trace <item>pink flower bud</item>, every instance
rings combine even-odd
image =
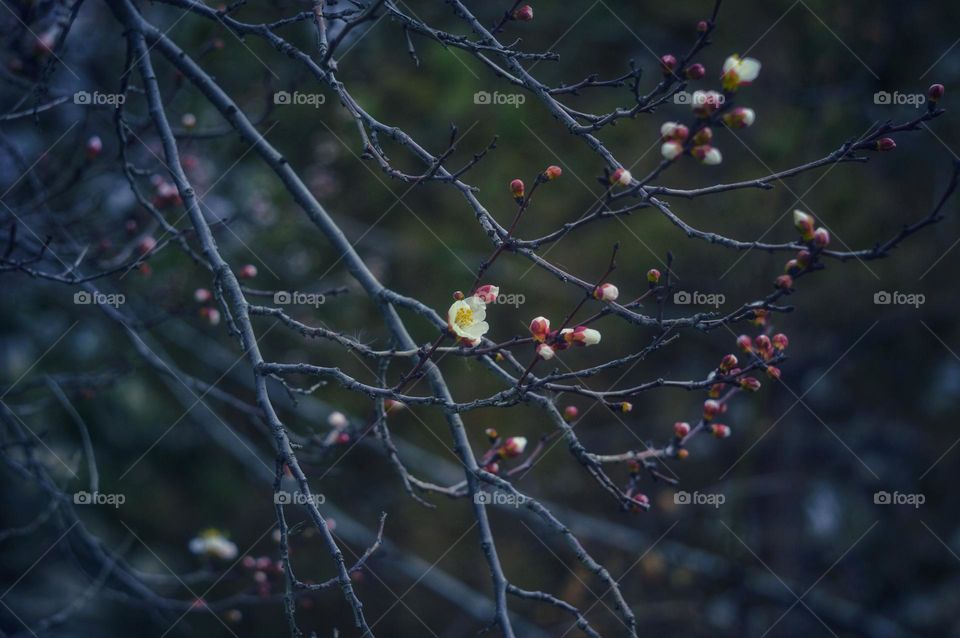
[[[731,430],[727,425],[721,424],[713,424],[711,427],[711,432],[713,436],[719,439],[723,439],[728,438],[731,434]]]
[[[755,342],[756,349],[761,352],[765,352],[769,351],[772,347],[771,341],[769,337],[765,335],[760,335],[756,337]]]
[[[258,270],[255,265],[249,264],[245,264],[240,270],[238,274],[239,277],[245,279],[251,279],[257,276]]]
[[[703,418],[706,422],[712,420],[721,410],[721,405],[717,400],[707,399],[703,405]]]
[[[691,155],[692,155],[706,165],[719,165],[722,161],[722,155],[719,150],[705,143],[704,145],[696,146],[691,149]]]
[[[525,5],[515,10],[513,14],[513,19],[521,21],[529,21],[533,20],[533,8],[529,5]]]
[[[689,457],[689,451],[685,448],[681,448],[676,451],[676,456],[679,460],[683,460]]]
[[[550,320],[544,317],[540,316],[532,320],[529,327],[531,334],[536,342],[544,342],[550,331]]]
[[[709,23],[705,20],[701,20],[697,22],[696,28],[697,32],[702,33],[708,32],[709,27]]]
[[[181,122],[184,127],[188,129],[191,129],[197,125],[197,119],[195,115],[191,113],[185,113],[181,118]]]
[[[771,378],[777,380],[781,379],[781,373],[780,369],[774,366],[768,366],[766,369],[766,374]]]
[[[522,202],[525,192],[525,186],[523,181],[519,179],[515,179],[510,182],[510,189],[512,194],[514,198],[518,203]]]
[[[624,168],[620,167],[613,171],[610,177],[611,184],[617,184],[624,187],[629,186],[633,180],[631,173]]]
[[[578,326],[574,329],[564,329],[561,333],[565,340],[572,345],[587,346],[595,345],[599,343],[601,339],[601,335],[599,331],[582,326]]]
[[[87,158],[91,160],[95,159],[102,152],[103,144],[101,138],[95,135],[88,139],[85,147]]]
[[[647,510],[650,506],[650,500],[648,496],[641,493],[637,493],[630,498],[633,502],[633,507],[634,511]]]
[[[545,170],[544,175],[547,180],[554,180],[558,178],[562,175],[562,170],[559,166],[551,165]]]
[[[822,227],[817,229],[814,233],[813,240],[814,245],[822,249],[828,246],[830,242],[830,237],[829,232],[824,228]]]
[[[215,326],[220,323],[221,317],[219,310],[215,308],[209,307],[205,307],[200,310],[200,315],[208,321],[210,325]]]
[[[199,303],[205,303],[211,300],[213,296],[211,291],[205,288],[197,288],[194,293],[194,300]]]
[[[801,269],[798,264],[796,259],[791,259],[785,263],[784,270],[785,274],[795,275],[799,273]]]
[[[809,242],[813,237],[814,227],[814,221],[813,217],[799,210],[794,210],[793,215],[793,224],[800,232],[802,239]]]
[[[677,438],[682,438],[688,435],[691,429],[689,423],[685,422],[676,422],[674,425],[674,433]]]
[[[480,299],[486,304],[494,303],[499,295],[499,288],[496,286],[487,284],[479,287],[473,294]]]
[[[786,349],[789,344],[789,339],[784,333],[778,333],[773,336],[772,341],[772,346],[776,349],[781,351]]]
[[[712,129],[709,127],[703,127],[697,131],[693,138],[693,143],[696,145],[703,145],[708,144],[712,141],[713,137]]]
[[[661,277],[660,271],[656,269],[651,269],[646,272],[647,281],[652,285],[656,285],[659,281]]]
[[[746,107],[736,107],[723,115],[722,120],[730,129],[740,129],[748,127],[754,123],[756,115],[754,110]]]
[[[546,361],[551,360],[555,355],[554,349],[550,346],[544,343],[541,343],[536,346],[536,354],[541,358]]]
[[[666,54],[660,57],[661,69],[664,75],[668,75],[672,74],[675,69],[677,65],[677,59],[672,54]]]
[[[457,290],[452,295],[454,300],[458,301],[462,300],[466,297],[465,296],[463,292],[459,290]]]
[[[789,275],[785,274],[777,277],[775,281],[775,287],[782,290],[791,290],[793,287],[793,278]]]
[[[145,236],[138,244],[138,251],[143,255],[149,253],[154,250],[157,244],[156,240],[151,236]]]
[[[593,295],[596,299],[609,302],[615,301],[619,295],[619,290],[614,284],[608,283],[603,283],[594,290]]]
[[[337,435],[336,440],[338,444],[344,445],[350,442],[351,438],[349,432],[342,432]]]
[[[524,452],[527,444],[527,439],[524,437],[510,437],[505,440],[499,451],[502,458],[513,458],[518,456]]]
[[[579,415],[579,409],[573,405],[569,405],[564,408],[563,416],[565,421],[570,422],[574,421]]]
[[[928,90],[928,96],[931,102],[937,102],[944,96],[945,92],[945,88],[943,84],[936,83],[930,86]]]
[[[880,138],[876,143],[876,150],[881,151],[890,151],[896,148],[896,143],[893,139],[888,137]]]
[[[806,250],[801,250],[796,254],[796,259],[797,265],[801,268],[805,268],[810,265],[812,256],[810,252]]]
[[[624,413],[628,413],[632,411],[633,407],[632,403],[628,402],[621,402],[619,405],[619,410]]]
[[[664,159],[668,161],[672,161],[684,153],[683,145],[679,142],[675,141],[666,141],[661,147],[661,153]]]
[[[738,361],[737,357],[733,354],[726,354],[722,359],[720,363],[719,368],[721,371],[726,372],[732,369],[738,365]]]
[[[696,63],[686,68],[685,74],[688,80],[697,80],[701,79],[705,76],[706,72],[705,68],[701,63]]]
[[[752,341],[748,335],[740,335],[737,339],[737,345],[745,352],[752,352]]]
[[[708,398],[712,398],[715,399],[720,397],[726,387],[725,384],[719,383],[710,386],[707,393]],[[729,374],[734,374],[735,370],[731,370]],[[736,369],[737,371],[740,369]]]
[[[751,392],[755,392],[759,390],[761,386],[761,384],[759,380],[753,377],[745,377],[740,380],[740,385],[741,389]]]

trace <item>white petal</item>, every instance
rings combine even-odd
[[[722,72],[726,73],[738,65],[739,61],[739,57],[735,55],[730,55],[725,61],[722,68]]]
[[[758,77],[761,67],[761,63],[757,60],[753,58],[744,58],[740,63],[737,69],[737,73],[741,82],[751,82]]]
[[[683,150],[682,146],[675,141],[665,142],[661,147],[661,152],[663,157],[668,160],[673,160],[681,154]]]

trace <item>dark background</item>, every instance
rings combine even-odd
[[[683,490],[725,494],[722,507],[676,506],[669,485],[643,483],[655,506],[644,514],[622,514],[559,443],[518,486],[548,503],[620,582],[645,634],[679,636],[959,636],[956,410],[960,371],[956,286],[960,229],[953,200],[942,223],[915,236],[882,261],[837,263],[798,283],[793,312],[774,321],[792,340],[782,380],[734,402],[726,419],[735,434],[725,441],[697,440],[687,461],[668,463]],[[188,411],[158,374],[145,367],[118,326],[92,307],[75,306],[71,287],[5,272],[1,310],[3,399],[79,476],[74,480],[51,455],[50,466],[68,493],[86,485],[77,429],[43,384],[45,374],[104,372],[108,382],[70,386],[68,394],[91,430],[104,491],[124,493],[128,502],[117,511],[81,507],[82,522],[146,573],[189,573],[205,566],[186,549],[190,538],[209,525],[227,531],[243,552],[277,558],[271,497],[272,443],[242,415],[207,397]],[[874,104],[874,92],[924,93],[932,81],[945,83],[950,112],[960,71],[960,7],[954,2],[732,2],[722,9],[713,45],[698,57],[709,73],[697,87],[712,88],[725,55],[739,50],[763,61],[760,79],[739,98],[758,112],[753,128],[717,137],[725,162],[716,168],[682,161],[659,182],[685,188],[752,178],[821,157],[878,120],[913,118],[916,108]],[[361,160],[356,128],[330,93],[255,37],[242,42],[209,22],[162,5],[144,7],[146,15],[193,55],[219,36],[225,45],[202,55],[202,64],[250,114],[263,113],[272,91],[285,88],[326,94],[322,108],[278,106],[259,128],[289,159],[386,285],[444,312],[453,290],[467,287],[490,246],[461,196],[442,184],[408,188]],[[506,183],[559,163],[565,175],[540,193],[517,233],[529,239],[576,218],[597,199],[602,163],[579,139],[567,133],[530,94],[519,108],[473,104],[474,91],[517,92],[465,53],[416,38],[420,69],[411,64],[400,27],[384,18],[339,56],[339,78],[372,116],[403,129],[434,153],[445,146],[451,121],[466,135],[450,165],[459,165],[499,134],[498,148],[465,178],[502,225],[514,213]],[[384,510],[388,544],[356,579],[370,621],[386,636],[464,636],[479,631],[490,586],[468,503],[433,497],[435,511],[413,503],[374,443],[302,456],[342,541],[359,555]],[[896,137],[896,151],[790,178],[769,191],[745,190],[673,204],[688,224],[741,239],[791,240],[790,210],[805,208],[831,229],[836,247],[868,248],[926,213],[946,186],[958,142],[953,112],[917,132]],[[181,151],[197,163],[190,173],[212,216],[231,218],[217,238],[231,265],[256,264],[259,288],[317,291],[344,284],[351,292],[297,314],[383,347],[385,331],[372,305],[265,165],[234,136],[184,142]],[[538,62],[534,74],[550,84],[623,74],[632,58],[647,72],[641,86],[651,89],[658,77],[654,54],[686,52],[712,2],[599,2],[536,3],[533,23],[509,26],[503,41],[522,36],[525,49],[559,51],[560,62]],[[767,293],[785,258],[754,251],[744,254],[690,239],[650,209],[624,220],[600,222],[552,247],[547,257],[587,280],[602,272],[612,242],[623,243],[615,280],[626,298],[646,289],[643,274],[671,252],[682,289],[725,294],[727,311]],[[0,123],[1,134],[28,159],[36,179],[53,184],[94,133],[104,138],[105,150],[76,189],[50,202],[58,225],[37,214],[38,233],[95,245],[105,234],[122,246],[126,219],[145,220],[119,171],[111,111],[67,104],[33,118]],[[252,402],[251,372],[231,337],[198,318],[191,292],[209,284],[208,273],[172,249],[151,260],[152,275],[135,272],[103,286],[126,294],[125,310],[154,323],[151,343],[192,374]],[[507,575],[522,587],[550,590],[584,609],[605,636],[622,633],[603,583],[581,568],[562,540],[521,511],[499,509],[492,517]],[[0,542],[0,628],[13,635],[32,622],[58,609],[91,586],[61,545],[46,553],[61,532],[47,524],[31,535]],[[584,412],[578,436],[594,452],[613,453],[665,441],[675,420],[695,421],[703,395],[664,388],[637,397],[632,414],[619,415],[564,397]],[[78,77],[60,67],[49,82],[53,94],[117,89],[123,61],[122,30],[103,4],[86,3],[62,58]],[[506,255],[487,277],[526,303],[490,309],[493,339],[520,334],[534,315],[562,316],[579,295],[520,257]],[[700,379],[730,350],[740,329],[692,332],[634,367],[585,380],[595,390],[656,379]],[[420,408],[389,416],[402,455],[419,477],[451,483],[462,479],[440,412]],[[167,629],[140,609],[103,591],[55,635],[160,635]],[[660,161],[655,141],[662,121],[689,117],[688,107],[670,105],[599,134],[615,155],[644,174]],[[336,365],[368,382],[374,377],[354,355],[256,320],[267,359]],[[331,386],[296,405],[273,387],[286,424],[298,433],[325,432],[328,411],[339,409],[361,424],[371,416],[369,400]],[[538,410],[472,411],[464,417],[476,449],[484,450],[486,426],[534,439],[552,428]],[[576,368],[643,348],[653,332],[604,319],[602,346],[563,355]],[[354,636],[349,610],[335,589],[308,599],[299,613],[302,628]],[[10,473],[3,474],[3,526],[25,525],[46,507],[42,494]],[[476,362],[452,357],[440,363],[457,398],[488,395],[502,388]],[[511,600],[520,635],[564,635],[570,620],[549,606]],[[243,620],[227,624],[237,636],[278,635],[286,630],[279,603],[242,606]],[[299,577],[319,581],[334,574],[318,537],[305,532],[292,542]],[[189,111],[202,131],[225,124],[196,91],[184,86],[166,106],[173,122]],[[29,59],[29,36],[12,16],[26,10],[13,2],[4,16],[4,57]],[[630,102],[626,89],[596,89],[566,102],[598,113]],[[462,33],[445,3],[411,2],[408,9],[435,26]],[[207,613],[187,616],[168,635],[231,635]],[[239,10],[237,18],[254,23],[310,8],[306,4],[278,2]],[[251,574],[237,566],[203,597],[210,601],[253,588]],[[7,69],[2,77],[4,113],[36,77]],[[919,508],[873,503],[878,490],[925,495]],[[876,291],[922,293],[921,307],[874,304]],[[423,170],[401,148],[386,146],[394,162],[409,173]],[[306,22],[283,33],[309,50],[313,31]],[[434,328],[404,312],[418,341],[434,339]],[[489,24],[503,11],[498,3],[469,4]],[[29,186],[22,184],[2,197],[12,207],[30,199]],[[4,157],[2,183],[11,185],[24,171]],[[153,55],[164,88],[176,81],[170,65]],[[262,467],[224,428],[233,428],[267,464]],[[193,598],[185,586],[157,586],[173,599]],[[144,100],[134,94],[127,111],[145,118]],[[134,155],[147,166],[152,157],[141,145]],[[143,140],[159,153],[156,137],[144,131]]]

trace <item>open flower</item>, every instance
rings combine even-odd
[[[475,345],[480,342],[481,338],[489,329],[489,324],[485,321],[486,305],[479,296],[472,296],[464,300],[457,300],[450,307],[448,311],[448,328],[458,340],[462,341],[467,345]]]
[[[723,88],[728,91],[734,91],[741,85],[747,85],[757,78],[761,69],[761,65],[759,61],[753,58],[741,58],[735,54],[727,58],[722,68],[722,73],[721,77]]]
[[[232,560],[237,556],[238,552],[236,544],[230,541],[217,529],[211,528],[205,530],[198,536],[192,539],[189,544],[189,548],[192,553],[199,555],[213,556],[223,560]]]

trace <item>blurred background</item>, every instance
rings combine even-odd
[[[940,224],[913,237],[882,261],[836,263],[797,284],[794,312],[772,319],[791,342],[781,381],[732,402],[729,440],[696,439],[686,461],[666,463],[679,486],[643,481],[654,507],[642,514],[621,512],[559,443],[517,485],[546,503],[620,583],[644,633],[691,636],[960,636],[960,501],[953,490],[960,454],[955,418],[960,380],[957,283],[960,227],[952,199]],[[5,635],[267,636],[286,632],[281,602],[256,600],[282,591],[282,578],[272,572],[258,585],[253,568],[190,554],[189,541],[210,526],[226,532],[241,554],[278,560],[272,493],[273,442],[246,412],[205,393],[191,394],[140,356],[122,326],[94,306],[74,304],[75,287],[4,271],[0,368],[3,406],[36,435],[37,452],[63,491],[85,489],[88,476],[77,419],[86,424],[98,464],[101,491],[126,495],[122,507],[76,507],[83,529],[101,538],[169,599],[219,601],[242,593],[253,600],[177,619],[110,581],[84,560],[46,494],[5,466],[0,524],[6,530],[37,524],[26,533],[0,535],[0,627]],[[928,212],[947,186],[959,141],[952,104],[960,67],[960,5],[948,1],[778,1],[724,3],[712,45],[698,56],[708,75],[691,88],[714,88],[724,57],[738,51],[764,63],[760,78],[737,98],[758,112],[751,129],[716,134],[725,162],[714,168],[683,160],[657,182],[682,189],[753,178],[822,157],[880,120],[906,121],[920,114],[915,104],[877,104],[876,92],[922,95],[934,81],[946,84],[945,115],[914,133],[896,135],[897,150],[773,183],[774,187],[673,202],[673,210],[694,227],[744,240],[791,241],[791,210],[803,208],[831,229],[836,248],[867,249]],[[239,39],[208,21],[161,4],[143,4],[145,15],[202,64],[288,159],[383,283],[444,313],[452,291],[468,287],[491,247],[459,193],[438,183],[410,188],[363,159],[356,127],[335,97],[301,68],[256,38]],[[602,193],[600,159],[543,108],[464,53],[414,36],[420,67],[412,63],[401,27],[387,17],[357,31],[338,54],[339,79],[372,116],[403,129],[434,154],[444,150],[452,122],[463,137],[447,166],[461,166],[498,135],[497,148],[464,177],[493,216],[507,226],[515,210],[506,184],[557,163],[564,177],[541,190],[516,234],[531,239],[579,217]],[[380,512],[388,513],[383,546],[354,580],[378,636],[466,636],[483,629],[490,617],[490,583],[469,503],[432,496],[433,510],[410,499],[375,440],[301,453],[349,562],[372,542]],[[67,102],[35,116],[0,122],[3,234],[17,216],[59,252],[99,264],[122,263],[152,226],[121,171],[112,109]],[[216,238],[232,267],[257,266],[251,288],[315,292],[347,287],[318,307],[293,307],[294,316],[385,348],[387,331],[339,258],[262,161],[235,135],[181,137],[181,153],[210,220],[222,220]],[[534,21],[509,24],[501,40],[561,57],[528,65],[548,85],[622,75],[632,59],[645,71],[640,88],[650,90],[659,78],[655,56],[687,52],[712,1],[623,2],[534,3]],[[622,242],[615,282],[628,299],[646,290],[645,272],[672,255],[680,289],[724,296],[720,312],[767,294],[786,257],[756,251],[738,252],[687,238],[659,214],[644,208],[622,221],[602,221],[540,252],[588,281],[603,272],[612,243]],[[126,295],[120,310],[144,323],[144,344],[180,369],[252,405],[252,374],[224,323],[213,327],[193,291],[211,285],[209,273],[172,246],[142,268],[97,282],[98,288]],[[116,93],[125,55],[121,28],[103,2],[84,3],[57,66],[47,75],[35,41],[65,8],[46,2],[4,2],[1,106],[6,114],[79,91]],[[564,541],[521,508],[493,507],[493,527],[507,575],[520,587],[549,590],[583,609],[602,635],[624,635],[605,585],[580,565]],[[557,403],[580,408],[579,437],[592,452],[615,453],[666,442],[676,421],[696,421],[703,394],[661,388],[636,397],[632,413],[620,415],[564,395]],[[539,314],[560,320],[580,295],[519,256],[505,255],[486,277],[524,303],[490,308],[490,338],[508,340]],[[752,325],[690,332],[635,366],[582,380],[600,391],[662,378],[700,380]],[[418,477],[448,485],[463,479],[444,420],[436,409],[391,411],[389,422],[402,458]],[[276,384],[272,393],[284,421],[297,435],[326,437],[330,412],[341,411],[359,428],[371,420],[371,401],[331,385],[295,402]],[[370,383],[376,378],[368,362],[323,340],[308,340],[265,317],[254,319],[267,360],[335,366]],[[639,176],[657,166],[660,123],[689,117],[689,106],[666,104],[656,112],[605,129],[598,137]],[[197,133],[224,131],[226,123],[156,52],[152,54],[172,122],[192,114]],[[464,416],[475,450],[486,450],[485,427],[534,440],[553,428],[539,410],[472,410]],[[336,588],[300,600],[300,626],[321,636],[354,635],[351,611]],[[654,332],[604,318],[602,345],[561,355],[575,369],[643,348]],[[518,636],[576,636],[568,616],[544,604],[511,600]],[[486,396],[504,387],[476,362],[451,356],[440,363],[458,400]],[[136,164],[166,178],[141,94],[133,92],[124,106],[138,136],[128,151]],[[326,549],[306,525],[291,543],[298,576],[318,582],[335,575]],[[563,98],[570,106],[597,114],[630,103],[627,87]],[[466,34],[446,3],[413,1],[400,6],[438,28]],[[278,1],[238,9],[237,19],[261,23],[309,9],[309,3]],[[325,95],[324,105],[274,105],[270,97],[279,89]],[[676,489],[724,497],[719,507],[676,504]],[[84,603],[64,624],[44,633],[36,624],[78,599]],[[411,174],[424,170],[402,148],[383,142],[395,165]],[[476,104],[477,91],[525,96],[523,104]],[[424,344],[437,334],[422,318],[403,312],[411,332]],[[287,26],[282,35],[312,51],[312,25]],[[879,292],[923,295],[920,305],[874,303]],[[919,505],[876,503],[878,492],[923,496]],[[467,3],[490,25],[506,8],[496,3]],[[100,156],[87,160],[84,146],[94,134],[103,140]],[[690,307],[667,305],[666,316],[689,315]],[[609,468],[616,481],[627,481],[626,467]],[[35,267],[60,271],[49,256]]]

